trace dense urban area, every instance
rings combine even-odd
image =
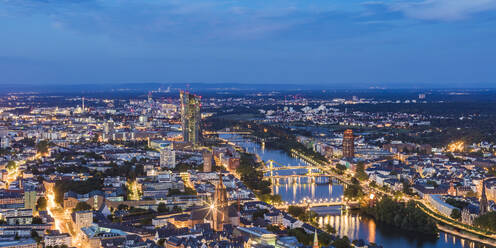
[[[496,114],[495,91],[429,90],[388,91],[379,89],[358,91],[293,90],[281,91],[183,89],[164,87],[148,91],[119,90],[102,93],[59,93],[9,92],[0,96],[0,247],[24,248],[45,247],[214,248],[397,247],[496,247]]]

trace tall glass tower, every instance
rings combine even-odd
[[[190,143],[194,145],[198,145],[201,141],[201,133],[200,126],[201,116],[200,112],[201,102],[201,97],[188,92],[180,91],[181,110],[181,114],[182,130],[184,142]]]

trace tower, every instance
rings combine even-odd
[[[485,214],[488,210],[488,204],[485,187],[485,181],[483,178],[482,183],[482,188],[480,202],[480,209],[479,214],[481,215]]]
[[[85,99],[86,98],[82,97],[82,112],[85,112]]]
[[[206,149],[203,153],[203,172],[207,173],[212,171],[213,157],[211,152],[207,150]]]
[[[194,145],[198,145],[201,139],[200,135],[201,135],[200,125],[201,117],[200,111],[201,103],[201,97],[191,94],[187,92],[182,91],[180,92],[181,112],[181,118],[182,130],[184,142],[188,142]]]
[[[346,129],[343,135],[343,157],[347,158],[349,159],[354,157],[354,138],[353,131],[350,129]]]
[[[223,174],[219,173],[219,183],[216,185],[214,195],[213,221],[214,229],[217,231],[222,231],[223,229],[223,225],[228,223],[229,218],[228,211],[227,190],[224,184],[223,185],[222,175]]]
[[[314,235],[313,248],[320,248],[318,241],[318,238],[317,231],[315,228]]]
[[[452,180],[450,183],[450,186],[448,190],[448,195],[456,196],[457,194],[456,187],[455,189],[454,184]]]

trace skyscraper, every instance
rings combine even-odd
[[[354,138],[353,131],[350,129],[346,129],[343,135],[343,157],[346,158],[353,158],[354,156]]]
[[[201,97],[191,94],[187,92],[182,91],[180,92],[181,110],[181,114],[182,130],[184,142],[188,142],[194,145],[198,145],[200,143],[201,137],[200,123],[201,119],[200,109],[201,103]]]

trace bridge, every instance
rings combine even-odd
[[[316,177],[327,177],[332,180],[335,179],[346,184],[351,184],[351,182],[347,179],[342,176],[337,175],[334,173],[325,173],[330,169],[323,166],[304,165],[294,166],[283,165],[272,160],[268,160],[269,166],[267,167],[264,162],[264,166],[263,173],[271,172],[267,175],[264,175],[264,177],[272,179],[287,179],[296,178],[307,177],[311,178],[312,183],[316,182]],[[294,174],[286,175],[274,174],[274,171],[289,170],[293,169],[305,169],[308,171],[304,174]],[[275,163],[279,166],[274,166]],[[319,172],[313,172],[317,170]]]
[[[290,165],[283,165],[273,160],[268,160],[269,166],[267,167],[264,162],[264,167],[263,171],[266,172],[278,171],[283,170],[303,169],[307,169],[308,171],[321,169],[320,168],[315,166],[301,165],[292,166]],[[274,166],[274,164],[276,164],[279,166]]]
[[[288,209],[290,205],[291,206],[303,207],[309,209],[315,207],[324,207],[339,206],[343,206],[347,208],[353,208],[359,206],[359,202],[357,201],[350,201],[341,197],[342,198],[328,199],[313,199],[305,198],[298,202],[285,202],[280,204],[276,204],[275,207],[278,209]]]
[[[204,131],[203,134],[211,135],[214,134],[234,134],[247,135],[252,134],[252,132],[248,131]]]

